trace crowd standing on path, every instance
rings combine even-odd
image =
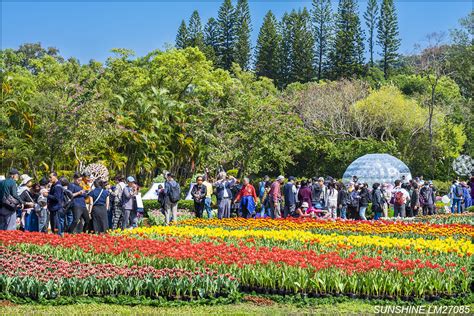
[[[389,189],[390,183],[374,183],[370,189],[367,183],[360,183],[355,175],[349,183],[345,184],[330,177],[316,177],[299,181],[291,176],[286,180],[281,174],[273,181],[266,175],[256,189],[246,176],[240,181],[222,170],[215,181],[207,176],[198,176],[190,194],[194,202],[195,216],[201,218],[205,213],[208,218],[212,218],[212,195],[216,197],[217,215],[219,219],[235,216],[246,218],[273,218],[302,217],[335,218],[358,220],[367,220],[367,210],[371,202],[374,221],[388,216],[388,210],[393,205],[394,217],[400,218],[436,214],[436,189],[432,182],[418,179],[408,181],[404,178],[395,181],[393,189]],[[110,183],[96,178],[93,182],[89,173],[74,174],[71,182],[65,177],[53,172],[49,173],[49,179],[43,178],[36,184],[28,174],[21,175],[17,169],[11,169],[6,179],[0,180],[0,230],[15,230],[19,226],[21,230],[42,232],[46,233],[50,230],[61,235],[66,232],[71,234],[84,232],[103,233],[110,229],[127,229],[137,227],[139,214],[143,209],[139,188],[133,175],[126,177],[119,175]],[[157,193],[166,224],[177,221],[179,202],[181,198],[181,187],[172,174],[167,172],[165,184],[157,189]],[[474,197],[474,175],[468,183],[453,180],[448,196],[451,201],[451,213],[460,213],[472,205]]]

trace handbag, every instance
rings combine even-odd
[[[16,210],[19,204],[20,204],[18,200],[13,197],[12,195],[8,194],[9,195],[4,195],[2,199],[2,204],[8,209],[12,211],[12,212]]]

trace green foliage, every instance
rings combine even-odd
[[[255,71],[258,76],[263,76],[275,80],[278,78],[279,72],[279,51],[281,43],[281,37],[277,30],[277,21],[272,11],[268,11],[264,18],[263,24],[259,32],[256,49],[256,58]]]
[[[237,32],[236,27],[235,13],[235,9],[232,4],[231,0],[224,0],[224,1],[219,9],[217,21],[218,25],[218,36],[219,40],[218,55],[218,65],[226,70],[230,70],[233,62],[236,60],[234,55]]]
[[[175,44],[176,48],[186,48],[188,45],[189,41],[187,28],[186,24],[184,20],[183,19],[177,32]]]
[[[382,3],[380,13],[380,17],[378,21],[378,36],[377,34],[378,44],[381,46],[382,66],[386,80],[388,78],[390,71],[398,56],[397,52],[401,42],[399,38],[398,25],[394,2],[393,0],[383,0]]]
[[[249,65],[251,54],[251,45],[250,34],[252,30],[250,12],[247,0],[238,0],[235,13],[236,32],[235,55],[235,61],[243,70],[248,70],[250,65]]]
[[[315,52],[317,72],[317,79],[320,80],[325,77],[329,66],[329,54],[332,42],[333,33],[334,29],[333,24],[333,17],[330,0],[313,0],[312,5],[312,23],[314,32],[315,44]]]
[[[377,18],[378,11],[378,7],[377,0],[368,0],[367,8],[363,16],[364,17],[368,32],[368,39],[370,59],[370,66],[374,66],[374,61],[373,57],[374,53],[375,35],[376,28],[378,21],[378,16]]]

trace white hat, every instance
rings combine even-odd
[[[307,202],[303,202],[301,206],[303,208],[309,208],[309,204]]]
[[[29,181],[33,180],[33,178],[26,174],[24,174],[19,177],[23,180],[22,181],[20,185],[26,185]]]
[[[283,180],[286,178],[282,175],[281,175],[277,177],[277,181]]]

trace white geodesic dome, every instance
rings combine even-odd
[[[350,164],[343,175],[343,182],[350,182],[353,176],[357,176],[360,183],[368,183],[370,187],[374,183],[388,183],[393,184],[395,180],[401,180],[404,175],[407,181],[413,178],[407,165],[397,158],[388,154],[368,154],[358,158]]]

